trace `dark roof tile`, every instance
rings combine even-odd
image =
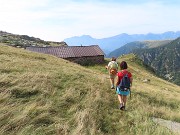
[[[52,47],[28,47],[25,49],[32,51],[42,53],[49,54],[62,58],[76,57],[93,56],[104,55],[104,53],[100,48],[98,45],[93,45],[91,46],[68,46]]]

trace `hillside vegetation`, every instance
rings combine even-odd
[[[180,86],[180,38],[178,38],[165,45],[154,48],[146,49],[142,49],[134,51],[144,62],[145,63],[153,68],[157,75],[176,84]]]
[[[165,45],[171,42],[173,40],[150,40],[148,41],[136,41],[128,43],[117,49],[108,54],[107,57],[111,58],[112,57],[118,57],[122,55],[132,53],[133,51],[134,50],[139,49],[143,49],[154,48]]]
[[[31,46],[44,46],[42,47],[51,46],[66,46],[68,45],[64,42],[61,42],[47,41],[42,40],[38,38],[27,36],[29,35],[22,35],[14,34],[2,31],[0,31],[0,43],[4,43],[10,46],[22,48],[25,48]]]
[[[132,73],[134,79],[132,91],[132,98],[128,100],[127,107],[127,111],[122,112],[118,108],[119,104],[114,90],[111,90],[107,72],[104,67],[106,65],[99,65],[84,67],[52,56],[30,52],[26,50],[3,45],[1,43],[0,52],[0,134],[5,135],[54,135],[52,134],[61,135],[120,135],[118,134],[127,135],[169,135],[176,134],[171,131],[154,123],[152,117],[162,118],[168,120],[180,122],[180,87],[156,77],[138,58],[133,55],[130,55],[118,58],[118,62],[125,60],[129,63],[129,69]],[[145,79],[151,80],[145,83],[142,82]]]
[[[174,83],[180,86],[180,38],[176,38],[178,39],[171,40],[151,41],[138,41],[129,43],[110,53],[111,54],[107,57],[111,57],[113,56],[118,57],[125,54],[134,53],[139,56],[139,58],[143,60],[144,63],[153,68],[157,76],[162,77],[162,78]]]

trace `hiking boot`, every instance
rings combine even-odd
[[[125,110],[125,106],[122,106],[122,110]]]
[[[119,109],[121,110],[125,110],[125,106],[121,103]]]
[[[113,84],[111,87],[111,89],[114,89],[115,88]]]
[[[121,110],[123,110],[123,104],[121,102],[119,108]]]

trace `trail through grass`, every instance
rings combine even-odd
[[[0,120],[0,134],[5,135],[12,135],[16,134],[21,135],[38,135],[36,134],[51,135],[55,134],[58,135],[75,135],[79,134],[86,135],[116,135],[120,134],[124,135],[128,134],[129,135],[170,135],[174,133],[164,127],[162,127],[153,122],[152,117],[162,118],[168,120],[173,120],[180,123],[180,99],[178,98],[180,95],[179,87],[154,76],[146,67],[137,63],[139,62],[135,56],[131,55],[118,58],[118,62],[125,60],[128,62],[130,71],[132,72],[134,79],[132,91],[132,100],[128,99],[127,106],[127,111],[121,112],[118,108],[119,104],[114,90],[110,89],[110,84],[107,72],[104,66],[108,63],[108,59],[104,65],[97,65],[85,67],[48,55],[29,52],[25,50],[13,48],[7,46],[1,45],[0,52]],[[147,78],[151,80],[147,83],[142,83],[142,80]]]

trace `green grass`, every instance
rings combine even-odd
[[[118,62],[125,60],[129,63],[129,69],[132,73],[134,78],[132,92],[132,99],[128,99],[127,106],[127,111],[121,112],[118,108],[118,100],[114,90],[111,90],[107,71],[105,67],[109,60],[108,58],[105,64],[84,67],[49,55],[34,53],[22,49],[12,48],[7,46],[1,45],[0,52],[0,130],[0,134],[5,135],[12,135],[16,134],[21,135],[54,135],[52,134],[75,135],[79,134],[88,135],[117,135],[121,134],[136,135],[165,135],[163,134],[169,135],[173,134],[171,131],[154,123],[151,117],[156,117],[180,122],[180,99],[178,98],[180,95],[179,86],[174,85],[154,76],[152,72],[144,66],[138,63],[133,55],[126,56],[118,58]],[[148,83],[141,83],[146,78],[152,80]]]
[[[147,47],[150,48],[155,48],[161,46],[163,46],[171,42],[171,40],[152,40],[148,41],[141,41],[144,42]]]

